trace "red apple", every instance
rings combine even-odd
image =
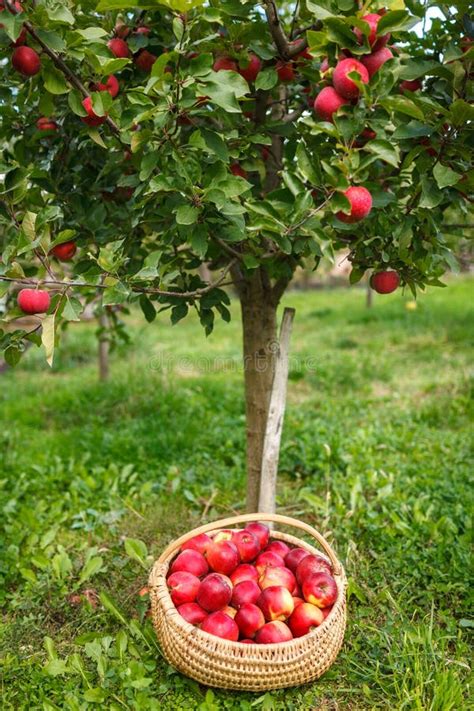
[[[419,80],[405,80],[401,82],[399,86],[401,91],[408,91],[413,92],[417,91],[422,88],[422,82]]]
[[[333,608],[333,605],[332,605],[325,608],[322,608],[323,617],[325,620]]]
[[[184,571],[179,571],[169,576],[167,580],[168,587],[172,601],[177,606],[190,602],[194,602],[200,588],[201,582],[195,575]]]
[[[333,577],[327,573],[321,572],[311,574],[303,583],[302,586],[303,596],[306,601],[322,608],[333,605],[337,597],[337,586]]]
[[[279,555],[271,551],[269,551],[260,554],[257,559],[255,564],[259,577],[264,572],[267,567],[284,567],[284,559]]]
[[[209,569],[206,559],[202,554],[194,550],[186,550],[178,554],[171,566],[171,573],[179,571],[184,571],[189,572],[198,577],[205,575]]]
[[[218,57],[215,61],[213,65],[213,69],[215,72],[224,71],[232,71],[237,72],[238,68],[237,63],[229,57],[224,56]]]
[[[230,541],[225,540],[216,542],[212,541],[207,549],[206,557],[210,567],[216,572],[228,575],[234,571],[239,563],[239,555],[237,547]]]
[[[294,68],[292,62],[285,62],[280,60],[276,63],[275,68],[277,72],[280,82],[290,82],[294,80],[295,76]]]
[[[368,55],[361,57],[361,61],[366,68],[368,72],[370,78],[375,74],[386,61],[393,58],[393,54],[390,49],[386,47],[382,47]]]
[[[120,88],[119,83],[115,76],[111,75],[107,79],[105,83],[96,83],[91,86],[94,91],[108,91],[113,99],[118,95]]]
[[[80,118],[83,122],[90,126],[98,126],[102,124],[106,121],[106,115],[102,116],[99,116],[94,112],[92,104],[92,98],[89,96],[82,101],[82,105],[87,112],[87,116]]]
[[[339,108],[347,104],[347,100],[338,93],[333,87],[327,86],[322,89],[316,97],[314,101],[314,110],[318,117],[322,120],[329,122],[333,122],[333,114],[338,111]]]
[[[138,26],[134,31],[135,34],[142,34],[146,36],[148,36],[151,32],[151,28],[150,28],[146,26]]]
[[[200,585],[196,598],[197,603],[208,612],[219,610],[228,605],[232,596],[232,583],[227,577],[218,573],[211,573],[204,578]]]
[[[178,606],[177,610],[183,618],[191,624],[196,625],[200,625],[207,616],[208,613],[195,602],[189,602]]]
[[[234,619],[237,613],[237,609],[231,606],[228,605],[220,610],[229,616],[233,619]]]
[[[239,176],[245,179],[247,178],[247,174],[246,170],[241,167],[239,163],[234,163],[230,166],[230,170],[235,176]]]
[[[243,639],[238,641],[242,644],[253,644],[256,642],[252,639]]]
[[[303,580],[315,572],[322,572],[331,573],[331,567],[328,561],[320,556],[311,554],[311,555],[305,557],[298,565],[296,569],[296,578],[299,585],[302,585]]]
[[[355,147],[361,147],[365,145],[369,140],[375,139],[377,135],[376,132],[369,128],[365,128],[359,135],[354,142]]]
[[[370,281],[370,285],[378,294],[386,294],[394,292],[398,287],[400,283],[400,275],[395,271],[383,271],[372,274]]]
[[[130,51],[127,43],[123,39],[119,38],[112,38],[107,44],[108,47],[113,55],[117,58],[128,58],[130,55]]]
[[[194,550],[204,555],[208,547],[211,542],[211,538],[207,534],[203,533],[195,536],[186,542],[181,546],[181,551],[188,550]],[[130,158],[132,157],[130,153]]]
[[[261,590],[258,584],[252,580],[246,580],[239,583],[233,588],[232,595],[232,604],[237,608],[244,604],[255,603],[260,596]]]
[[[261,69],[261,61],[255,54],[251,53],[248,56],[247,63],[245,67],[239,66],[238,70],[241,76],[248,82],[254,82]]]
[[[47,291],[39,289],[23,289],[18,293],[17,302],[19,307],[25,314],[35,314],[44,313],[48,311],[50,304],[50,296]]]
[[[201,624],[201,630],[224,639],[234,641],[238,641],[239,633],[239,628],[234,620],[222,611],[217,611],[210,614]]]
[[[296,584],[296,580],[294,575],[288,568],[280,566],[276,566],[274,567],[267,567],[259,578],[259,584],[261,589],[263,590],[269,587],[278,586],[284,587],[292,594]]]
[[[294,609],[298,608],[297,607],[305,602],[304,599],[298,596],[294,596],[293,594]]]
[[[255,535],[259,541],[260,545],[262,549],[267,545],[269,540],[270,532],[269,528],[264,524],[257,522],[251,522],[246,525],[245,530],[249,531]]]
[[[310,555],[308,551],[302,548],[292,548],[287,554],[284,559],[284,562],[287,568],[288,568],[294,573],[296,573],[297,566],[304,558]]]
[[[51,252],[58,260],[63,261],[67,261],[71,260],[74,256],[77,250],[76,245],[74,241],[69,241],[59,244],[52,248]]]
[[[303,604],[298,605],[288,620],[288,624],[294,637],[300,637],[308,633],[323,622],[324,618],[322,610],[314,605],[304,601]]]
[[[256,568],[252,565],[246,563],[237,566],[230,576],[229,576],[234,586],[243,581],[249,580],[257,582],[259,576]]]
[[[58,124],[53,119],[45,117],[40,117],[36,123],[38,130],[43,131],[58,131]]]
[[[146,72],[150,72],[154,64],[158,57],[145,49],[143,49],[135,56],[134,61],[135,65],[141,70]]]
[[[370,13],[360,18],[369,25],[370,29],[368,40],[370,46],[378,49],[386,45],[390,38],[390,33],[386,34],[379,38],[376,37],[377,31],[377,26],[381,18],[381,14]],[[362,44],[364,36],[363,32],[358,27],[353,30],[357,37],[359,44]]]
[[[29,47],[25,46],[18,46],[13,52],[11,61],[13,66],[18,72],[27,77],[35,75],[41,70],[41,61],[39,56],[36,51]]]
[[[233,539],[232,538],[235,532],[229,529],[221,529],[223,530],[217,532],[213,537],[212,541],[217,542],[227,540],[229,541]]]
[[[246,564],[256,558],[260,551],[260,545],[256,536],[249,531],[244,530],[233,533],[231,540],[237,547],[241,561]]]
[[[273,541],[266,547],[265,552],[269,552],[270,551],[275,553],[280,556],[284,559],[289,552],[291,548],[285,543],[282,541],[276,540]]]
[[[268,644],[279,643],[289,641],[294,638],[288,626],[283,621],[273,621],[266,624],[257,631],[255,638],[255,642],[259,644]]]
[[[247,638],[253,638],[255,634],[265,623],[265,618],[260,608],[255,605],[249,603],[241,606],[235,617],[235,622],[237,623],[241,635]]]
[[[289,617],[293,611],[294,607],[294,603],[291,593],[285,587],[279,586],[272,586],[263,590],[257,601],[257,605],[262,611],[266,620],[270,621],[275,620],[283,620]]]
[[[365,66],[359,61],[353,58],[349,58],[339,61],[334,70],[333,77],[333,81],[334,87],[338,94],[347,99],[357,98],[359,95],[359,88],[349,76],[349,74],[356,72],[359,76],[360,83],[368,83],[369,79],[369,75]]]
[[[350,186],[344,193],[349,200],[351,207],[351,212],[348,214],[342,211],[336,212],[336,217],[343,222],[350,224],[361,221],[370,214],[372,206],[372,197],[370,192],[363,186]]]

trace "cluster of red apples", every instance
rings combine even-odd
[[[186,621],[208,633],[227,640],[249,644],[268,644],[285,642],[306,635],[321,624],[330,612],[337,598],[338,590],[329,562],[323,557],[311,554],[304,548],[290,546],[279,540],[271,540],[268,527],[260,523],[251,523],[243,530],[221,530],[212,537],[202,533],[187,541],[171,564],[167,582],[171,598],[179,613]]]
[[[367,84],[374,75],[393,55],[392,51],[386,46],[390,38],[390,33],[377,38],[377,28],[382,15],[373,12],[361,18],[370,26],[368,41],[372,51],[359,59],[349,56],[345,49],[332,73],[332,86],[326,86],[319,92],[314,101],[314,110],[317,116],[324,121],[333,122],[333,116],[341,106],[357,102],[360,92],[359,86],[349,75],[356,74],[360,83]],[[358,222],[368,216],[372,207],[372,197],[370,191],[362,186],[351,186],[344,193],[348,199],[351,207],[350,213],[339,211],[336,216],[339,220],[349,224]],[[377,293],[384,294],[391,293],[397,289],[400,283],[400,275],[395,271],[380,271],[372,275],[370,285]],[[420,82],[402,82],[400,89],[414,91],[421,87]],[[362,143],[377,136],[371,129],[365,129],[360,136]],[[329,72],[328,60],[324,60],[321,66],[323,76]],[[358,27],[353,30],[361,44],[363,40],[363,33]]]

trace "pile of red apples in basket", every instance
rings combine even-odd
[[[236,531],[224,530],[218,532],[212,538],[205,534],[200,534],[187,541],[171,564],[167,582],[171,598],[181,616],[191,624],[212,635],[234,642],[264,644],[279,643],[304,636],[320,625],[329,614],[338,594],[330,563],[324,558],[299,547],[292,547],[279,540],[271,540],[268,527],[260,523],[250,523],[245,529]]]

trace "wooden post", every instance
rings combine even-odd
[[[274,513],[276,506],[276,486],[281,437],[286,403],[287,386],[289,366],[289,351],[290,339],[295,310],[285,307],[281,324],[278,351],[276,356],[275,369],[268,416],[263,449],[262,468],[258,511],[266,513]]]
[[[373,303],[373,291],[371,287],[369,282],[367,282],[366,291],[366,306],[367,308],[371,308]]]

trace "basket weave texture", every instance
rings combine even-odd
[[[346,622],[346,577],[342,566],[328,542],[312,527],[295,519],[275,514],[260,514],[243,515],[225,519],[198,528],[179,538],[168,546],[153,566],[149,580],[153,622],[163,653],[168,662],[184,674],[205,685],[226,689],[260,691],[300,685],[317,679],[333,664],[342,645]],[[222,528],[237,527],[250,521],[262,521],[291,526],[304,531],[315,539],[331,563],[338,590],[338,597],[330,613],[321,625],[305,636],[277,644],[243,644],[222,639],[203,631],[187,622],[178,612],[171,599],[167,586],[166,578],[170,564],[183,543],[199,533],[216,532]],[[302,548],[321,556],[321,550],[291,535],[272,530],[271,537]]]

